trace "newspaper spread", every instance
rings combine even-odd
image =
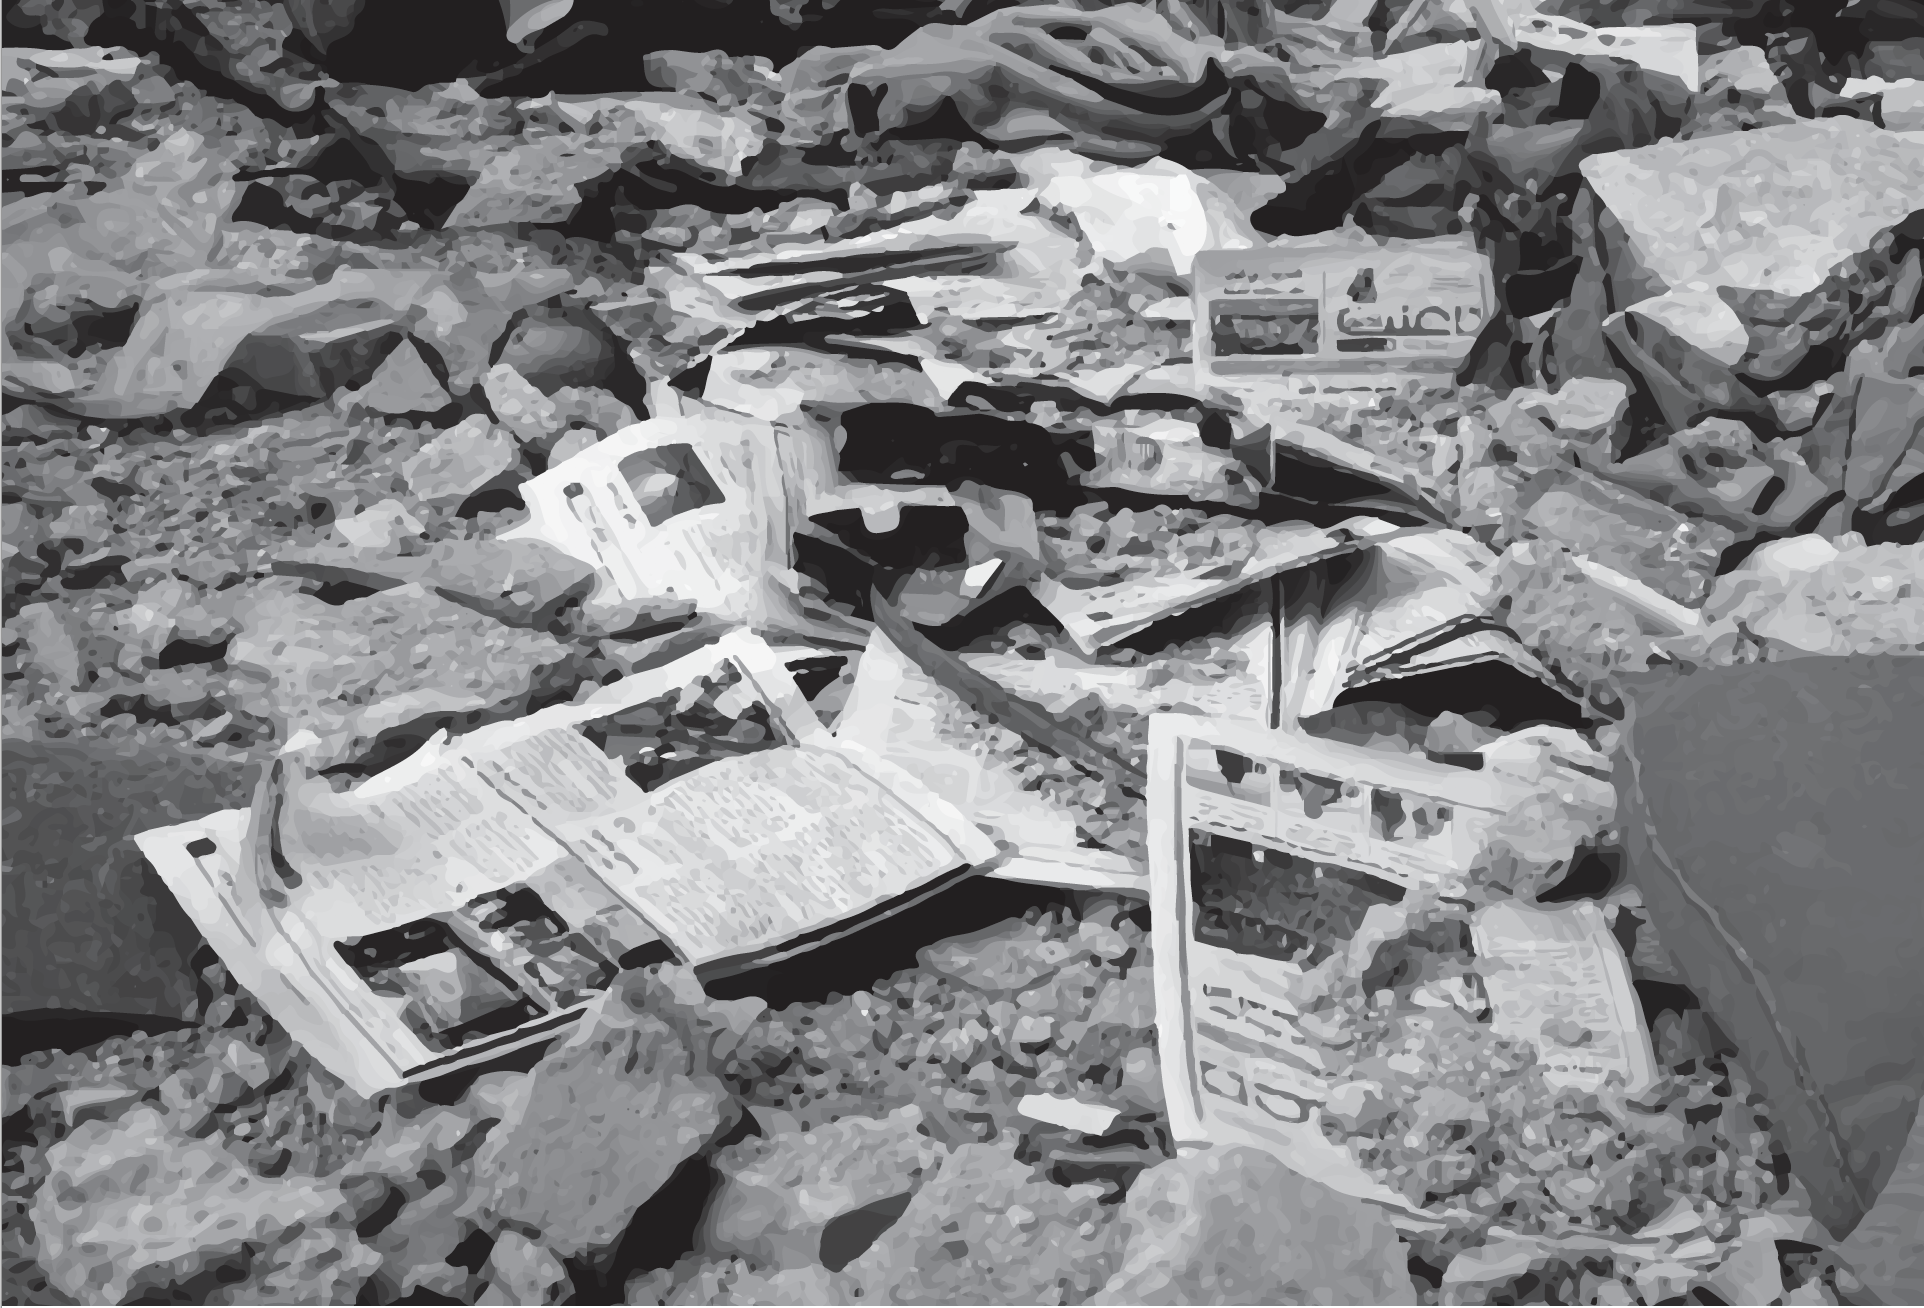
[[[999,758],[961,726],[964,706],[877,631],[860,661],[856,680],[836,730],[839,738],[856,742],[882,757],[970,816],[1002,845],[1006,855],[983,870],[990,876],[1084,889],[1110,889],[1146,895],[1146,872],[1125,856],[1081,845],[1073,813],[1029,786],[1009,760]]]
[[[1332,240],[1284,240],[1260,249],[1205,251],[1195,261],[1195,354],[1198,386],[1258,392],[1301,399],[1392,390],[1413,378],[1443,383],[1466,359],[1495,305],[1491,265],[1468,236],[1364,244]]]
[[[1410,530],[1373,517],[1359,516],[1325,529],[1301,522],[1264,525],[1257,533],[1254,553],[1239,566],[1218,562],[1193,570],[1152,570],[1111,585],[1082,590],[1066,579],[1044,576],[1032,585],[1033,592],[1082,651],[1092,654],[1145,629],[1157,621],[1208,602],[1264,579],[1360,549]]]
[[[651,419],[625,429],[529,481],[520,488],[530,519],[505,536],[541,539],[594,566],[604,579],[604,593],[624,601],[684,600],[711,614],[760,625],[787,608],[779,583],[789,568],[790,515],[783,455],[775,429],[766,422],[712,408],[694,415]]]
[[[248,873],[248,812],[235,811],[137,836],[142,851],[243,984],[335,1073],[363,1095],[493,1057],[568,1024],[620,968],[676,959],[711,977],[792,955],[906,906],[994,855],[994,843],[911,776],[821,727],[774,650],[747,632],[733,632],[705,649],[613,683],[585,701],[432,743],[402,764],[338,795],[317,781],[284,808],[278,841],[301,880],[287,909],[269,911]]]
[[[1308,969],[1355,938],[1376,931],[1411,887],[1465,869],[1478,848],[1480,829],[1511,806],[1519,783],[1506,778],[1239,723],[1169,714],[1151,720],[1149,842],[1158,1034],[1172,1127],[1179,1140],[1257,1145],[1333,1189],[1390,1206],[1408,1219],[1421,1220],[1402,1196],[1369,1176],[1344,1147],[1325,1138],[1319,1118],[1333,1066],[1297,1026]]]
[[[1656,1064],[1625,956],[1596,902],[1579,901],[1552,908],[1514,902],[1492,904],[1478,911],[1471,923],[1473,945],[1498,1032],[1535,1046],[1549,1083],[1594,1092],[1613,1074],[1623,1078],[1625,1091],[1637,1094],[1655,1082]]]

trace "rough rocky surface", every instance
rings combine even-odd
[[[1395,1228],[1381,1210],[1339,1194],[1296,1173],[1268,1154],[1241,1147],[1205,1150],[1164,1162],[1136,1178],[1122,1211],[1126,1257],[1095,1302],[1115,1304],[1250,1303],[1415,1303],[1417,1297]]]
[[[483,1209],[504,1228],[519,1231],[561,1256],[572,1257],[613,1245],[639,1207],[667,1182],[676,1169],[732,1126],[740,1108],[712,1069],[710,1050],[693,1028],[656,1013],[655,1007],[676,1003],[668,986],[643,982],[607,994],[590,1016],[531,1072],[495,1133],[474,1160]]]

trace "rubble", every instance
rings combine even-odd
[[[1255,1148],[1209,1149],[1164,1162],[1135,1180],[1120,1217],[1125,1230],[1121,1265],[1093,1303],[1222,1303],[1318,1296],[1353,1302],[1414,1303],[1416,1299],[1400,1241],[1388,1219],[1363,1203],[1333,1193]]]
[[[1284,9],[1201,3],[870,6],[743,0],[683,31],[603,4],[504,0],[391,50],[393,23],[359,0],[168,0],[123,12],[86,0],[31,0],[10,12],[0,100],[6,163],[7,1298],[378,1302],[1301,1301],[1851,1301],[1897,1257],[1869,1217],[1863,1283],[1830,1246],[1899,1168],[1898,985],[1857,979],[1842,1011],[1769,913],[1823,879],[1825,958],[1907,957],[1895,913],[1845,943],[1854,840],[1891,837],[1883,743],[1770,793],[1754,830],[1717,836],[1708,777],[1735,790],[1896,712],[1919,632],[1924,160],[1914,139],[1924,59],[1902,15],[1688,0],[1439,0]],[[1650,716],[1653,689],[1701,678],[1762,698]],[[1243,890],[1167,880],[1191,864],[1251,872]]]
[[[668,1180],[678,1165],[727,1131],[740,1109],[715,1075],[710,1050],[683,1021],[658,1010],[677,1001],[665,985],[641,977],[615,990],[534,1071],[500,1126],[475,1157],[475,1177],[484,1211],[501,1227],[522,1233],[563,1258],[606,1252],[622,1234],[634,1212]],[[531,1250],[513,1275],[522,1283],[538,1274],[539,1258]],[[582,1159],[597,1159],[601,1166],[584,1172]],[[597,1132],[593,1140],[582,1139],[583,1128]]]

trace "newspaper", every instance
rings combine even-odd
[[[1442,385],[1463,364],[1495,307],[1491,264],[1467,235],[1365,244],[1329,239],[1281,240],[1264,249],[1204,251],[1195,263],[1195,360],[1197,385],[1300,399],[1391,391],[1414,379]]]
[[[1626,958],[1596,902],[1578,901],[1552,908],[1509,901],[1483,907],[1471,920],[1473,946],[1498,1032],[1534,1046],[1549,1083],[1595,1092],[1613,1075],[1621,1078],[1626,1093],[1637,1094],[1655,1082],[1656,1063]]]
[[[1379,543],[1365,552],[1295,574],[1287,581],[1282,611],[1279,721],[1288,725],[1330,710],[1345,691],[1379,682],[1480,663],[1501,662],[1580,702],[1582,697],[1559,678],[1494,618],[1494,553],[1465,532],[1421,529]]]
[[[1333,1189],[1393,1208],[1404,1221],[1426,1221],[1402,1195],[1370,1177],[1344,1146],[1325,1138],[1320,1115],[1333,1067],[1326,1052],[1298,1028],[1310,968],[1355,939],[1380,932],[1410,889],[1467,871],[1486,829],[1522,795],[1518,780],[1234,722],[1167,713],[1151,721],[1149,843],[1158,1035],[1171,1126],[1180,1141],[1259,1146]]]
[[[860,661],[856,680],[837,728],[838,738],[860,743],[968,814],[1003,847],[1004,856],[983,869],[989,876],[1076,888],[1119,890],[1146,896],[1146,871],[1124,856],[1081,844],[1073,813],[1031,788],[1010,760],[998,758],[962,725],[967,708],[877,631]]]
[[[1082,589],[1065,579],[1045,575],[1031,586],[1036,599],[1056,618],[1079,648],[1089,655],[1118,642],[1163,619],[1237,591],[1259,581],[1392,538],[1410,530],[1373,517],[1359,516],[1325,529],[1301,522],[1265,525],[1258,531],[1254,553],[1239,567],[1216,562],[1194,570],[1166,572],[1152,571],[1100,588]]]
[[[521,485],[530,519],[503,537],[541,539],[594,566],[604,579],[597,596],[632,602],[686,600],[706,613],[760,627],[792,611],[793,599],[781,584],[791,571],[791,506],[782,445],[775,428],[766,422],[712,408],[691,415],[657,418],[630,426]]]
[[[278,846],[300,878],[285,909],[269,910],[249,872],[248,812],[236,811],[141,834],[137,843],[240,982],[333,1072],[363,1095],[491,1058],[567,1025],[620,968],[673,959],[713,978],[817,946],[914,902],[995,855],[994,843],[912,777],[821,727],[777,654],[757,637],[737,630],[707,648],[608,685],[587,700],[434,742],[400,765],[338,795],[316,781],[284,807]]]
[[[1268,433],[1261,429],[1241,433],[1224,430],[1230,441],[1221,449],[1207,442],[1201,424],[1146,411],[1132,411],[1095,421],[1090,428],[1090,445],[1095,467],[1077,475],[1082,486],[1159,495],[1179,495],[1194,500],[1254,508],[1273,473],[1274,458]]]

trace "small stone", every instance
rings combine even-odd
[[[87,683],[87,671],[76,634],[64,619],[65,607],[57,609],[51,604],[42,602],[22,606],[11,625],[12,633],[24,644],[28,656],[54,691],[80,691]]]
[[[927,947],[917,956],[923,967],[993,997],[1008,997],[1027,990],[1056,973],[1063,958],[1051,961],[1042,957],[1043,936],[1036,927],[1018,921],[997,926],[971,936],[960,937]]]
[[[1011,1034],[1014,1043],[1027,1050],[1034,1051],[1047,1046],[1053,1038],[1054,1022],[1048,1015],[1026,1014],[1017,1019]]]
[[[1206,1150],[1165,1162],[1137,1177],[1124,1204],[1125,1256],[1122,1266],[1094,1302],[1100,1304],[1242,1303],[1257,1302],[1415,1303],[1415,1290],[1395,1228],[1379,1210],[1294,1173],[1268,1153],[1245,1147]]]
[[[1826,380],[1795,391],[1782,391],[1771,393],[1768,400],[1777,420],[1787,434],[1795,435],[1808,431],[1815,425],[1820,414],[1835,394],[1836,387]]]
[[[564,423],[591,429],[605,438],[637,423],[640,419],[630,406],[606,390],[596,387],[565,386],[555,390],[549,398],[555,406],[558,419]]]
[[[408,337],[386,356],[365,386],[347,395],[349,401],[381,414],[394,415],[435,412],[447,406],[452,400],[430,367],[413,338]]]
[[[402,476],[410,491],[426,503],[443,505],[456,504],[500,478],[504,478],[519,465],[520,453],[511,434],[478,415],[466,419],[430,442],[403,465]]]
[[[550,463],[558,465],[598,444],[602,438],[601,433],[587,428],[577,427],[571,429],[559,438],[549,452]]]
[[[490,369],[483,381],[484,393],[494,417],[523,444],[544,448],[566,428],[558,406],[512,366],[502,362]]]
[[[397,500],[387,499],[357,513],[337,520],[333,525],[332,532],[348,545],[360,550],[389,550],[398,548],[402,542],[425,538],[427,529]]]

